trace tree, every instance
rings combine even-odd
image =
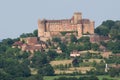
[[[8,48],[4,45],[1,45],[0,48],[0,54],[4,53],[7,49]]]
[[[64,52],[66,52],[67,48],[66,44],[62,43],[60,45],[60,49]]]
[[[85,50],[90,50],[91,48],[91,43],[89,42],[85,42],[83,48]]]
[[[6,38],[8,39],[3,39],[2,42],[2,44],[7,46],[11,46],[14,42],[11,38]]]
[[[46,76],[53,76],[54,75],[54,71],[53,67],[49,64],[45,64],[44,67],[40,68],[39,69],[38,73],[41,75]]]
[[[79,65],[79,60],[76,58],[74,58],[72,62],[72,63],[74,67],[78,67]]]
[[[36,75],[34,75],[27,78],[24,80],[43,80],[43,76],[42,76],[38,74]]]
[[[39,69],[39,68],[44,66],[45,64],[49,63],[48,58],[47,60],[47,55],[43,53],[35,53],[34,57],[32,58],[32,62],[31,66]]]
[[[88,37],[83,37],[85,36],[81,37],[82,38],[78,39],[78,42],[90,42],[90,38]]]
[[[98,35],[108,36],[109,32],[109,28],[105,26],[102,25],[100,26],[95,29],[95,33],[100,34]]]
[[[18,77],[26,77],[30,76],[30,68],[29,70],[28,65],[24,64],[19,64],[17,61],[17,63],[14,61],[10,61],[6,66],[5,68],[4,66],[4,70],[11,75],[15,77],[13,78]],[[12,63],[13,62],[15,63]],[[8,65],[10,66],[7,66]]]
[[[11,75],[5,72],[4,70],[0,69],[0,80],[13,80]]]
[[[33,31],[33,35],[36,37],[38,37],[38,29],[37,29]]]
[[[36,36],[32,33],[24,33],[20,35],[20,38],[25,38],[30,37],[34,37]]]
[[[120,72],[120,69],[118,68],[110,68],[109,73],[110,76],[112,77],[119,76]]]
[[[54,60],[58,55],[56,52],[56,51],[49,50],[47,53],[47,56],[51,59],[49,60]]]
[[[76,36],[72,34],[70,37],[71,42],[77,42],[77,40]]]
[[[57,42],[60,43],[61,41],[61,39],[57,37],[53,37],[52,40],[53,42]]]
[[[108,21],[104,21],[103,20],[102,25],[107,26],[110,30],[115,24],[115,22],[111,20],[106,20]]]
[[[91,43],[91,49],[95,50],[95,51],[99,49],[99,45],[97,43],[93,43],[92,45]]]

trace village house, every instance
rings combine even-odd
[[[70,53],[70,57],[79,57],[80,55],[79,51],[75,50],[74,50]]]
[[[37,37],[27,37],[29,38],[24,38],[20,40],[22,41],[15,42],[12,47],[15,48],[19,48],[23,51],[27,51],[28,52],[34,53],[34,51],[42,51],[42,50],[47,48],[46,44],[43,42],[38,43],[40,42],[38,42]]]

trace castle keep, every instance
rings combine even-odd
[[[88,19],[82,19],[82,14],[78,12],[76,12],[71,19],[56,20],[48,20],[42,19],[44,20],[38,20],[38,37],[40,37],[40,40],[46,41],[48,39],[52,38],[52,37],[61,35],[61,32],[77,32],[77,37],[79,38],[83,36],[81,35],[88,34],[94,34],[94,21],[92,21]]]

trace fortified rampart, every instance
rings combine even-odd
[[[71,19],[56,20],[48,20],[42,19],[44,20],[38,20],[38,37],[40,37],[40,40],[45,41],[48,39],[52,38],[52,37],[61,35],[61,32],[70,32],[72,31],[75,32],[73,31],[77,32],[77,36],[78,38],[82,37],[83,34],[94,34],[94,21],[92,21],[88,19],[82,19],[82,14],[78,12],[76,12]]]

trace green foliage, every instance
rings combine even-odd
[[[49,64],[48,57],[51,57],[51,59],[56,57],[57,55],[55,54],[58,54],[53,51],[50,52],[49,50],[49,55],[43,54],[45,53],[36,52],[34,57],[31,60],[27,58],[31,55],[30,54],[29,52],[22,52],[20,49],[16,48],[12,48],[13,43],[20,40],[18,39],[20,38],[14,39],[7,38],[7,39],[2,40],[2,42],[0,42],[0,80],[43,80],[43,77],[40,75],[50,75],[54,75],[54,71],[51,65]],[[43,70],[43,74],[40,74],[32,76],[31,73],[30,69],[31,67],[36,68],[38,70],[42,69]],[[30,37],[37,36],[37,30],[36,30],[32,33],[29,33],[23,34],[20,36],[24,38],[26,37]],[[46,73],[44,74],[44,70]]]
[[[61,32],[62,36],[65,36],[67,32]]]
[[[31,37],[38,37],[38,29],[37,29],[32,32],[34,33],[22,33],[20,36],[20,38],[24,38]]]
[[[49,64],[45,64],[44,67],[40,68],[39,69],[38,73],[45,76],[53,76],[54,75],[54,71],[53,67]]]
[[[38,29],[37,29],[33,31],[33,35],[36,37],[38,37]]]
[[[92,43],[91,45],[91,49],[95,51],[97,51],[99,49],[99,45],[96,43]]]
[[[18,61],[11,58],[6,59],[2,58],[0,60],[0,68],[2,68],[5,72],[9,74],[15,78],[16,77],[26,77],[30,76],[30,71],[27,65],[25,64],[19,63]]]
[[[78,39],[78,42],[90,42],[90,38],[88,37],[80,37],[82,38]]]
[[[51,57],[51,58],[55,56],[51,54],[54,54],[52,51],[49,51],[50,54],[48,56],[45,53],[39,53],[39,52],[36,52],[35,56],[32,58],[32,64],[31,64],[31,67],[38,69],[38,74],[43,75],[43,76],[51,76],[51,75],[54,75],[54,70],[53,67],[49,64],[48,57]],[[56,53],[55,54],[56,54]]]
[[[81,77],[77,80],[100,80],[95,76],[88,76],[90,77],[85,76],[83,77]]]
[[[70,37],[71,42],[77,42],[77,40],[76,36],[72,34]]]
[[[24,33],[20,35],[20,38],[33,37],[38,37],[38,29],[37,29],[32,32],[34,33]]]
[[[11,75],[5,72],[4,70],[0,69],[0,80],[13,80]]]
[[[2,45],[6,45],[11,46],[14,42],[12,39],[8,38],[7,39],[3,39],[2,41]]]
[[[85,76],[77,78],[75,77],[62,77],[56,78],[53,80],[100,80],[95,76]]]
[[[58,55],[56,52],[56,51],[49,50],[47,53],[47,55],[50,61],[55,59]]]
[[[57,42],[60,43],[61,41],[61,39],[57,37],[53,37],[52,40],[53,42]]]
[[[67,48],[66,44],[62,43],[60,45],[60,49],[64,52],[66,52]]]
[[[79,66],[79,62],[78,58],[74,58],[72,62],[72,64],[74,67],[78,67]]]
[[[120,41],[112,42],[114,41],[111,41],[107,42],[107,49],[112,51],[114,53],[120,53],[120,44],[119,46],[120,42]]]
[[[70,43],[67,47],[68,51],[70,52],[74,50],[77,50],[77,45],[73,43]]]
[[[109,73],[110,76],[113,77],[118,76],[116,77],[120,76],[120,69],[118,68],[110,68]]]
[[[32,33],[24,33],[20,35],[20,38],[32,37],[34,37],[36,36]]]
[[[111,64],[112,63],[116,64],[120,64],[120,57],[118,56],[112,56],[110,57],[106,59],[105,58],[106,63]]]
[[[48,60],[46,54],[42,53],[36,53],[32,59],[32,62],[31,67],[39,68],[44,66],[46,64],[50,62]]]
[[[36,75],[34,75],[27,78],[24,80],[43,80],[43,76],[42,76],[38,74]],[[23,79],[22,78],[22,80],[23,80]]]
[[[56,80],[79,80],[75,77],[60,77],[57,79],[53,79]]]
[[[98,35],[108,36],[109,32],[109,29],[106,27],[102,25],[100,26],[95,29],[95,33],[100,34]]]
[[[109,20],[105,21],[103,21],[102,25],[106,26],[110,29],[115,25],[115,21]]]
[[[95,29],[95,33],[99,34],[100,35],[106,36],[110,35],[113,40],[115,39],[120,40],[120,21],[116,21],[109,20],[105,21],[104,21],[100,26]]]
[[[3,45],[0,45],[0,54],[4,53],[7,49],[7,46]]]

